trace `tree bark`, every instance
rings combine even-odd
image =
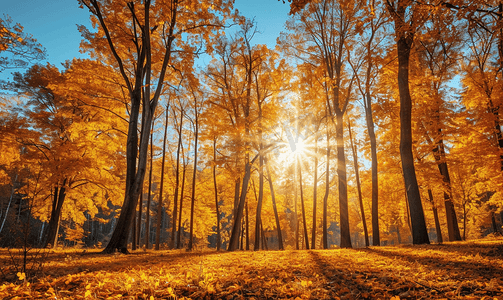
[[[160,240],[161,230],[163,202],[163,198],[164,176],[165,163],[166,153],[166,149],[167,135],[168,123],[169,101],[165,111],[165,124],[163,140],[163,147],[161,167],[161,171],[160,188],[159,193],[158,208],[156,220],[157,224],[156,225],[156,239],[155,250],[160,250]],[[175,225],[175,222],[172,223]]]
[[[284,250],[282,234],[277,208],[273,186],[273,183],[271,178],[271,174],[268,162],[266,160],[266,168],[271,194],[271,195],[275,217],[277,232],[278,238],[278,242],[279,250]]]
[[[62,208],[66,195],[66,187],[67,179],[65,178],[61,186],[54,188],[54,194],[51,215],[48,225],[45,240],[43,247],[46,248],[50,246],[51,248],[55,248],[57,244],[58,238],[58,232],[60,223]]]
[[[261,215],[263,196],[264,181],[263,178],[263,171],[264,159],[262,154],[263,148],[262,142],[260,142],[259,163],[259,193],[257,202],[256,217],[255,232],[254,251],[258,251],[259,250],[260,242],[260,236],[261,232],[260,228],[261,224]],[[261,134],[259,134],[259,139],[261,138]]]
[[[318,174],[318,135],[319,125],[316,130],[315,137],[315,141],[314,162],[314,168],[313,189],[313,203],[312,234],[312,238],[311,245],[312,249],[315,249],[316,241],[316,236],[317,222],[316,218],[317,214],[317,196]]]
[[[216,217],[216,222],[217,236],[216,247],[217,251],[220,251],[221,247],[221,243],[220,224],[220,214],[218,196],[217,180],[216,175],[216,137],[214,137],[213,142],[213,173],[214,193],[215,197]]]
[[[146,228],[145,241],[146,249],[149,249],[150,241],[150,209],[152,197],[152,184],[153,162],[153,130],[151,130],[150,145],[150,160],[149,179],[148,196],[146,210]]]
[[[246,200],[246,196],[249,182],[251,174],[251,167],[257,156],[250,162],[247,162],[245,166],[245,174],[243,180],[241,192],[238,206],[236,212],[229,242],[228,251],[234,251],[238,249],[239,235],[241,224],[241,220],[243,217],[243,213]]]
[[[323,231],[323,237],[322,235],[323,243],[323,249],[328,249],[328,197],[330,189],[330,182],[329,178],[330,170],[330,148],[329,137],[330,139],[329,132],[329,123],[327,117],[327,139],[326,156],[326,160],[325,183],[325,194],[323,200],[323,225],[322,223]]]
[[[430,188],[428,188],[428,192],[430,203],[431,203],[433,212],[435,225],[437,238],[437,243],[439,243],[439,244],[443,242],[443,240],[440,223],[439,220],[437,208],[435,205],[433,196],[432,192]]]
[[[355,173],[358,193],[359,203],[361,213],[363,228],[364,229],[365,243],[366,247],[370,246],[369,245],[369,240],[367,227],[364,208],[363,203],[359,173],[359,169],[358,162],[356,145],[354,145],[352,136],[352,132],[350,123],[348,120],[348,126],[350,141],[354,162]]]
[[[189,238],[188,249],[190,252],[193,248],[193,231],[194,217],[195,199],[196,179],[197,169],[198,143],[199,125],[198,121],[197,102],[195,102],[195,134],[194,157],[194,161],[192,181],[191,200],[190,223]]]
[[[343,248],[352,248],[349,226],[348,201],[347,188],[347,177],[345,156],[344,149],[343,124],[343,113],[336,113],[336,130],[337,152],[337,166],[339,198],[340,224],[340,230],[341,234],[340,247]]]
[[[182,216],[183,202],[184,198],[183,196],[184,192],[185,180],[186,168],[187,166],[185,162],[185,158],[183,158],[183,164],[182,179],[182,183],[180,195],[180,203],[178,221],[177,241],[176,248],[179,249],[182,247],[181,235],[182,233]],[[182,148],[182,156],[184,156],[183,149],[183,145]]]
[[[299,169],[299,177],[300,195],[301,201],[302,217],[303,221],[304,237],[306,248],[306,250],[309,250],[309,240],[307,226],[306,219],[306,215],[304,201],[303,192],[302,167],[301,162],[299,156],[297,156],[297,162]]]
[[[437,163],[438,168],[443,180],[445,190],[444,191],[444,202],[446,213],[448,233],[449,237],[449,241],[460,241],[461,237],[456,215],[455,209],[452,198],[451,182],[448,167],[445,158],[445,152],[444,148],[443,139],[439,139],[433,151],[434,156]]]
[[[409,88],[409,66],[410,52],[413,42],[414,33],[406,30],[407,26],[402,23],[405,18],[406,5],[403,1],[399,1],[397,10],[390,13],[396,14],[395,23],[395,30],[397,38],[398,72],[398,84],[400,103],[400,151],[404,181],[407,194],[411,219],[413,244],[429,244],[429,240],[424,216],[424,212],[421,201],[419,189],[416,176],[412,148],[412,134],[411,119],[412,101]]]
[[[139,199],[139,203],[136,205],[139,206],[138,211],[136,227],[137,235],[136,233],[137,245],[140,249],[142,244],[140,243],[142,242],[141,235],[142,223],[143,207],[143,185],[141,188]],[[136,215],[136,210],[135,213]]]
[[[178,196],[180,181],[179,183],[180,163],[180,152],[182,145],[182,137],[183,115],[183,109],[181,106],[180,113],[180,123],[178,135],[178,142],[176,160],[175,182],[174,203],[172,217],[172,230],[170,242],[170,248],[175,248],[175,241],[178,249],[179,248],[178,243],[175,238],[177,233],[177,212]],[[180,196],[180,202],[182,201]],[[178,228],[180,229],[180,225]],[[180,209],[181,211],[181,204]],[[184,169],[185,171],[185,166]]]
[[[137,229],[137,225],[136,210],[135,208],[135,213],[133,214],[133,218],[132,222],[133,226],[131,227],[132,231],[131,235],[132,245],[131,249],[134,251],[137,249],[137,233],[136,235]]]

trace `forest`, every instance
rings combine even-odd
[[[501,235],[503,218],[503,5],[500,1],[310,0],[288,2],[291,12],[275,48],[254,43],[258,25],[233,8],[233,0],[161,0],[125,1],[80,0],[74,4],[89,12],[92,28],[78,27],[82,36],[81,49],[89,58],[69,58],[62,68],[41,62],[46,54],[42,44],[6,16],[0,21],[0,73],[13,72],[12,79],[1,81],[0,120],[0,248],[93,248],[108,253],[129,253],[138,249],[237,250],[286,250],[352,248],[406,244],[418,245],[469,240]]]

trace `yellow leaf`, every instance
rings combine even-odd
[[[25,273],[18,272],[17,275],[20,281],[21,280],[25,280],[26,276]]]

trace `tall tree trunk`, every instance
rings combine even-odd
[[[433,212],[435,225],[437,238],[437,243],[441,243],[444,241],[443,240],[440,223],[439,220],[437,208],[434,202],[434,200],[432,192],[430,188],[428,188],[428,194],[430,202],[431,203]]]
[[[178,195],[180,183],[179,184],[180,162],[180,150],[182,150],[183,152],[182,139],[183,113],[183,108],[181,108],[180,113],[180,123],[178,135],[178,142],[176,160],[175,183],[174,202],[172,218],[172,230],[170,242],[170,248],[175,248],[175,242],[176,242],[177,248],[179,248],[179,242],[174,241],[177,233],[177,213]],[[180,197],[180,202],[182,201],[182,197]],[[178,226],[178,227],[180,231],[180,226]],[[177,235],[180,237],[180,234]],[[180,209],[181,211],[181,204]],[[185,172],[185,166],[184,169]]]
[[[60,223],[62,208],[66,195],[66,186],[67,180],[66,177],[60,187],[55,187],[52,208],[51,212],[51,216],[48,224],[46,238],[45,236],[44,248],[50,247],[52,248],[56,247],[58,238],[58,232]]]
[[[295,229],[294,227],[295,235],[295,249],[299,251],[300,246],[299,239],[299,232],[298,211],[298,191],[297,186],[298,164],[296,160],[295,165],[295,171],[293,185],[294,183],[294,223]]]
[[[366,248],[367,247],[369,246],[369,240],[367,227],[364,208],[363,204],[361,188],[360,180],[359,175],[359,170],[356,145],[354,145],[352,136],[352,132],[351,128],[350,121],[348,121],[348,127],[350,140],[352,151],[354,163],[355,173],[358,193],[359,203],[360,208],[361,212],[362,221],[364,232]]]
[[[131,223],[138,201],[146,170],[149,135],[152,125],[153,117],[163,85],[165,74],[171,55],[171,46],[174,39],[173,30],[176,23],[176,10],[173,11],[169,32],[170,37],[166,45],[161,70],[158,76],[158,83],[152,100],[150,95],[151,77],[150,16],[150,1],[144,2],[144,23],[141,32],[142,43],[138,55],[134,77],[134,85],[130,80],[124,70],[121,59],[116,51],[106,25],[97,0],[91,0],[89,8],[97,17],[101,26],[105,32],[109,46],[120,68],[123,78],[127,85],[130,96],[130,114],[126,152],[127,165],[126,170],[126,183],[125,196],[120,215],[110,240],[103,252],[111,253],[117,250],[127,254],[127,245]],[[143,108],[140,143],[138,145],[138,122],[140,105],[143,104]],[[134,4],[129,3],[128,7],[134,14]]]
[[[330,188],[330,181],[329,177],[330,171],[330,146],[329,123],[327,117],[327,139],[326,156],[326,160],[325,183],[325,192],[323,200],[323,225],[322,223],[323,230],[323,234],[322,238],[323,242],[323,249],[328,249],[328,199]]]
[[[184,196],[185,176],[186,172],[186,168],[187,166],[185,162],[185,159],[183,151],[183,146],[182,148],[183,164],[182,179],[182,183],[180,195],[180,203],[178,221],[177,241],[176,248],[179,249],[182,247],[181,235],[183,230],[182,229],[182,213]]]
[[[340,232],[341,236],[340,245],[341,248],[352,248],[349,226],[348,200],[347,187],[347,177],[345,156],[344,149],[343,124],[343,113],[336,113],[336,130],[337,152],[337,166],[339,198],[340,224]]]
[[[271,174],[269,166],[268,161],[266,161],[266,168],[271,194],[272,201],[276,224],[278,238],[278,242],[279,250],[284,250],[282,234],[277,208],[273,186],[273,183],[271,178]]]
[[[503,172],[503,135],[500,122],[501,123],[499,115],[500,106],[498,105],[494,107],[490,101],[492,112],[495,118],[495,133],[498,144],[500,152],[500,161],[501,166],[500,168]],[[502,1],[499,1],[498,8],[498,20],[499,26],[498,30],[499,30],[498,38],[499,70],[503,73],[503,29],[501,25],[503,21],[503,5]]]
[[[264,186],[263,173],[264,158],[262,154],[263,148],[262,142],[260,142],[259,161],[259,193],[257,202],[256,215],[255,232],[254,251],[255,251],[259,250],[260,242],[260,236],[261,232],[260,228],[261,222],[261,215],[263,196],[263,190]],[[261,135],[259,132],[259,138],[261,141]]]
[[[18,176],[18,174],[16,174],[16,176],[12,184],[11,194],[10,195],[8,204],[6,209],[4,218],[3,219],[2,224],[0,228],[0,233],[1,233],[4,227],[6,220],[8,216],[9,211],[12,201],[14,197],[15,187]],[[43,224],[45,224],[44,222]]]
[[[378,171],[377,148],[377,143],[373,119],[372,113],[370,92],[367,90],[365,100],[366,104],[365,106],[366,120],[368,133],[370,141],[371,151],[371,168],[372,188],[371,192],[372,196],[372,246],[380,246],[379,218],[378,189]]]
[[[409,87],[409,63],[411,47],[413,46],[414,33],[404,22],[407,5],[406,1],[400,0],[395,11],[388,2],[388,7],[392,14],[396,14],[395,21],[395,33],[397,38],[398,72],[398,84],[400,103],[400,151],[405,188],[407,193],[410,213],[411,217],[413,244],[428,244],[429,241],[420,194],[415,171],[414,160],[412,150],[412,135],[411,118],[412,102]]]
[[[249,232],[250,228],[249,224],[249,212],[248,199],[245,204],[245,218],[244,231],[242,231],[242,238],[244,235],[245,240],[245,244],[244,249],[249,250],[250,250],[250,236]],[[243,251],[243,242],[241,239],[241,248]]]
[[[452,193],[451,182],[448,168],[445,156],[445,151],[443,141],[443,139],[439,139],[433,151],[434,156],[436,160],[439,171],[442,176],[444,187],[444,202],[446,213],[447,224],[449,239],[449,241],[460,241],[461,237],[456,215],[455,208],[452,199]]]
[[[137,206],[139,206],[138,210],[137,225],[136,223],[137,229],[136,227],[137,233],[136,237],[137,239],[137,244],[140,249],[141,247],[142,243],[141,235],[142,223],[142,219],[143,211],[142,213],[143,201],[143,185],[142,185],[139,198],[139,203],[137,203]]]
[[[239,236],[239,232],[241,227],[241,221],[243,217],[243,213],[246,200],[246,196],[249,182],[251,174],[251,169],[252,165],[257,157],[257,155],[251,162],[247,161],[245,165],[245,174],[243,180],[239,202],[236,212],[229,242],[228,251],[234,251],[238,249]]]
[[[315,136],[314,167],[313,189],[313,202],[312,235],[312,239],[311,243],[312,249],[315,249],[316,241],[316,236],[317,222],[316,218],[317,214],[317,196],[318,174],[318,135],[319,125],[316,131]]]
[[[193,230],[194,218],[195,196],[196,183],[197,167],[198,145],[198,140],[199,128],[197,108],[197,102],[195,105],[195,130],[194,161],[192,181],[191,201],[190,222],[189,238],[188,249],[189,251],[193,249]]]
[[[163,140],[163,147],[161,167],[161,172],[160,187],[159,194],[158,207],[156,221],[157,222],[156,227],[156,235],[155,250],[160,250],[160,243],[161,227],[163,212],[162,214],[163,204],[163,197],[164,177],[166,150],[167,135],[168,123],[169,101],[165,111],[165,124]],[[175,225],[175,222],[172,224]]]
[[[216,137],[214,137],[213,142],[213,173],[214,193],[215,197],[216,219],[216,226],[217,236],[216,247],[217,251],[220,251],[221,247],[221,243],[220,224],[220,214],[218,196],[217,180],[216,175],[216,161],[217,163],[216,156]]]
[[[146,214],[146,228],[145,241],[146,249],[149,249],[150,241],[150,209],[152,197],[152,184],[153,162],[153,130],[151,130],[150,145],[150,161],[149,178],[148,197],[147,201]]]
[[[306,248],[306,250],[310,249],[309,246],[308,229],[307,231],[306,215],[304,201],[303,192],[302,167],[301,162],[299,156],[297,156],[297,161],[299,168],[299,177],[300,195],[301,201],[302,217],[303,221],[304,237]]]
[[[264,250],[268,251],[267,239],[265,235],[262,222],[261,221],[260,227],[261,231],[262,243],[262,250]]]
[[[132,245],[131,249],[133,250],[133,251],[137,249],[137,238],[136,231],[137,233],[137,228],[136,223],[137,225],[136,219],[137,221],[136,213],[136,209],[135,212],[133,216],[133,221],[132,219],[133,226],[131,227],[132,231],[131,235]]]

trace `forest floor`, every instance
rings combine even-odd
[[[21,250],[0,249],[0,299],[503,299],[503,237],[469,241],[417,246],[411,245],[376,247],[354,249],[279,251],[245,251],[227,252],[205,251],[137,251],[127,255],[122,254],[104,255],[95,250],[70,249],[64,250],[32,250],[28,252],[26,274],[19,272]]]

